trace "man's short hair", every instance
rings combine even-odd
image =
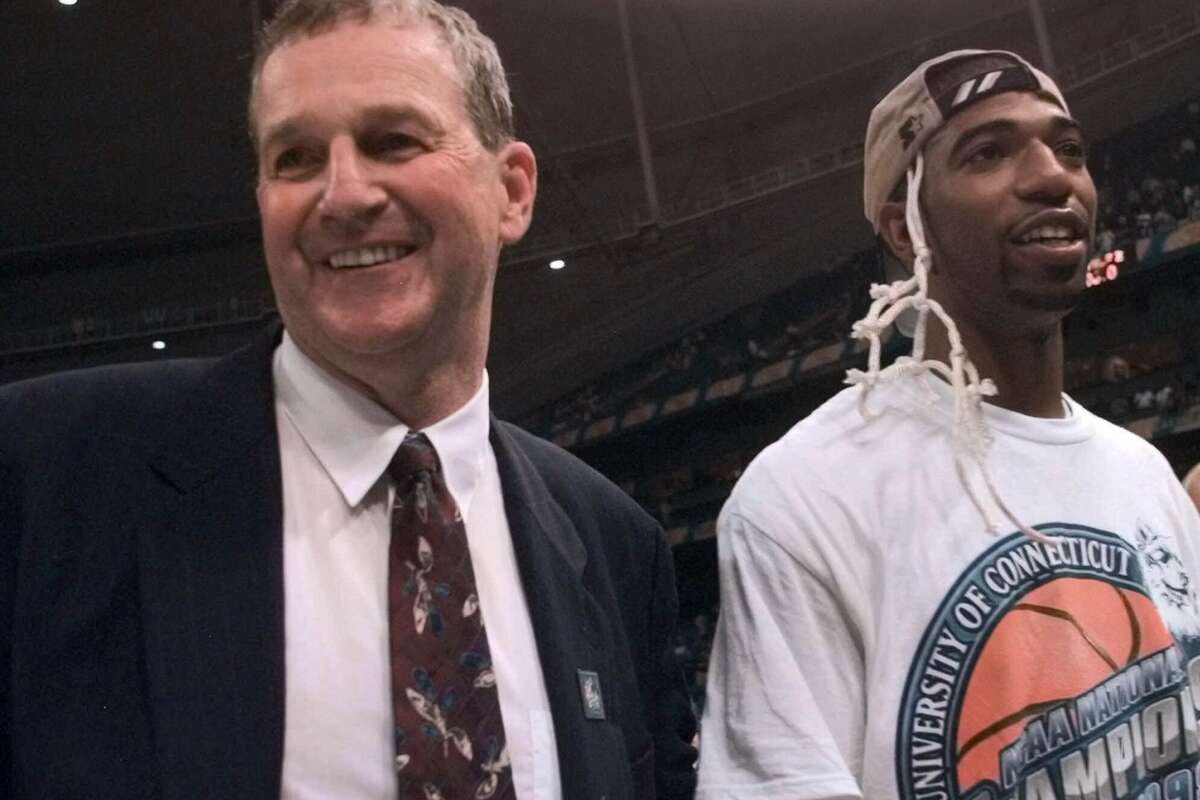
[[[249,115],[252,139],[257,137],[254,113],[258,82],[265,62],[275,50],[303,38],[312,37],[331,30],[345,22],[364,24],[388,15],[400,23],[424,22],[431,24],[448,47],[458,71],[467,111],[482,145],[493,151],[515,138],[513,110],[507,78],[495,43],[481,31],[473,18],[463,10],[446,6],[434,0],[286,0],[259,34],[251,76]]]

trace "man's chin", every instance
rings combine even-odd
[[[1052,313],[1057,313],[1064,316],[1076,308],[1082,300],[1083,289],[1072,286],[1061,286],[1042,291],[1038,291],[1014,288],[1010,290],[1010,297],[1023,307],[1031,310]]]
[[[319,360],[335,368],[352,371],[356,365],[398,354],[411,349],[419,337],[415,334],[413,325],[375,321],[368,323],[361,321],[322,320],[321,324],[314,325],[305,330],[298,330],[293,326],[289,326],[292,337],[305,352],[316,351]]]

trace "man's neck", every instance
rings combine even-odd
[[[483,372],[482,364],[466,367],[456,364],[444,364],[424,374],[410,376],[411,380],[396,380],[393,373],[376,374],[371,383],[359,382],[365,392],[413,430],[422,430],[449,416],[467,404],[480,388]]]
[[[1063,387],[1063,340],[1061,322],[1053,326],[1026,333],[1002,337],[960,326],[960,332],[966,352],[982,377],[991,379],[997,387],[997,394],[984,400],[990,404],[1029,416],[1048,418],[1060,418],[1068,414],[1062,399]],[[949,346],[944,327],[931,323],[926,348],[927,356],[948,362]]]

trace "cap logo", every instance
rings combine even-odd
[[[957,84],[952,84],[948,90],[935,96],[935,101],[944,119],[948,119],[968,106],[991,96],[1009,91],[1037,91],[1040,87],[1037,79],[1031,71],[1020,65],[1015,65],[980,73]]]
[[[911,115],[906,118],[899,129],[899,135],[905,149],[911,147],[918,133],[924,128],[922,116],[918,115]]]
[[[968,101],[974,96],[980,96],[984,95],[995,86],[1004,70],[996,70],[986,74],[981,78],[971,78],[960,85],[951,104],[953,109]]]

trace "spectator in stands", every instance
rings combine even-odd
[[[1177,406],[1177,392],[1173,385],[1168,384],[1160,388],[1155,394],[1155,406],[1158,411],[1164,413],[1170,412],[1175,410]]]
[[[865,205],[868,218],[890,251],[912,270],[912,279],[873,289],[874,305],[854,329],[879,357],[882,334],[898,311],[911,307],[921,316],[911,358],[849,374],[851,385],[753,460],[721,513],[718,526],[722,606],[709,674],[700,771],[700,798],[1072,797],[1095,790],[1131,799],[1172,772],[1189,776],[1199,763],[1195,750],[1177,747],[1142,771],[1107,772],[1105,726],[1077,724],[1076,706],[1130,679],[1129,664],[1170,654],[1162,694],[1128,692],[1104,721],[1133,720],[1159,698],[1190,691],[1185,663],[1200,656],[1200,619],[1194,577],[1200,576],[1200,520],[1162,456],[1143,440],[1094,416],[1063,394],[1062,320],[1082,295],[1097,202],[1080,132],[1053,80],[1009,52],[958,51],[922,64],[874,108],[865,145]],[[1120,654],[1099,658],[1094,620],[1119,620]]]
[[[1122,395],[1111,400],[1108,409],[1108,418],[1114,420],[1121,420],[1126,418],[1131,414],[1131,408],[1130,399],[1126,396]]]
[[[1123,241],[1127,241],[1132,237],[1136,235],[1136,230],[1131,226],[1130,217],[1126,214],[1118,215],[1116,228],[1117,232],[1118,240]]]
[[[1200,510],[1200,462],[1192,467],[1186,475],[1183,481],[1183,485],[1189,497],[1198,510]]]
[[[715,609],[710,613],[698,614],[682,624],[676,637],[676,657],[684,665],[688,679],[693,705],[698,712],[703,710],[707,665],[712,642],[712,628],[710,620],[715,613]]]
[[[1181,210],[1178,216],[1182,219],[1194,219],[1197,215],[1197,210],[1200,209],[1200,183],[1190,183],[1181,186],[1178,193],[1179,206]]]
[[[1198,397],[1198,386],[1195,374],[1189,371],[1185,371],[1180,377],[1180,395],[1177,401],[1179,408],[1188,408],[1197,403]]]
[[[717,377],[725,377],[745,367],[747,361],[745,347],[736,334],[732,333],[728,328],[723,326],[716,331],[716,335],[709,339],[708,346],[705,354],[711,359]]]
[[[1177,162],[1175,168],[1175,174],[1181,183],[1190,184],[1200,182],[1200,157],[1197,153],[1196,140],[1189,136],[1182,139],[1177,150]]]
[[[1150,389],[1147,389],[1137,392],[1133,396],[1133,407],[1138,411],[1149,411],[1154,409],[1156,404],[1156,394],[1154,390]]]
[[[1142,193],[1137,188],[1130,188],[1126,194],[1125,209],[1129,212],[1135,214],[1139,213],[1142,209],[1143,205]]]
[[[1173,230],[1177,221],[1186,217],[1187,213],[1186,204],[1183,197],[1183,185],[1175,178],[1171,178],[1166,182],[1167,192],[1164,198],[1163,208],[1172,218],[1172,228]]]
[[[228,358],[119,367],[54,376],[0,390],[0,796],[27,798],[494,798],[691,798],[694,786],[694,720],[672,646],[676,601],[670,555],[657,524],[618,489],[569,454],[490,416],[485,371],[493,287],[501,246],[519,240],[530,223],[536,188],[535,155],[515,137],[505,72],[493,45],[466,13],[428,0],[286,0],[264,32],[253,73],[251,115],[259,166],[258,197],[267,265],[285,326]]]
[[[1153,234],[1154,230],[1154,219],[1152,214],[1148,211],[1143,211],[1137,214],[1136,221],[1136,235],[1138,239],[1142,239],[1147,238]]]
[[[762,362],[772,360],[772,356],[769,350],[764,346],[760,344],[756,338],[750,338],[747,343],[747,352],[753,362]]]
[[[1152,221],[1152,229],[1154,233],[1159,234],[1169,233],[1175,229],[1177,222],[1176,218],[1169,212],[1165,206],[1162,206],[1154,213]]]

